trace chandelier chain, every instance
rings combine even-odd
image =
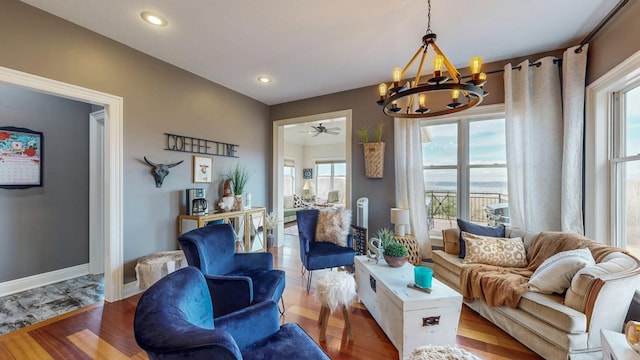
[[[432,33],[431,26],[431,0],[428,0],[428,21],[427,28],[426,32],[428,33]]]

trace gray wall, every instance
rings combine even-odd
[[[89,246],[88,237],[89,146],[88,137],[90,104],[74,101],[0,84],[0,126],[14,126],[44,132],[43,161],[43,186],[26,189],[0,189],[0,258],[0,282],[87,263]]]
[[[5,67],[124,97],[124,239],[125,283],[135,280],[134,268],[137,258],[155,252],[177,248],[177,217],[184,209],[184,189],[192,187],[192,155],[164,150],[164,132],[196,137],[239,145],[239,159],[254,171],[246,190],[252,193],[253,205],[268,205],[270,200],[267,190],[270,186],[271,125],[266,105],[63,20],[15,0],[2,0],[0,4],[0,38],[2,42],[0,65]],[[214,180],[212,184],[198,185],[206,188],[208,199],[217,203],[224,174],[239,160],[214,156]],[[148,167],[143,161],[143,155],[155,162],[164,163],[184,160],[184,163],[172,169],[162,188],[156,188]],[[1,252],[0,263],[13,256],[13,252]]]

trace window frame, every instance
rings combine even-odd
[[[640,50],[611,70],[593,82],[586,89],[585,136],[585,192],[584,196],[585,236],[610,245],[620,246],[616,221],[616,213],[614,205],[616,201],[616,193],[615,180],[613,176],[614,166],[612,153],[615,130],[611,124],[619,109],[614,94],[640,83]]]
[[[316,171],[315,182],[316,196],[318,196],[318,181],[320,177],[320,172],[318,169],[318,165],[322,165],[331,164],[331,175],[329,176],[330,180],[329,182],[330,184],[329,192],[335,190],[334,183],[334,178],[336,177],[335,172],[335,164],[345,164],[345,186],[346,184],[346,168],[347,164],[346,160],[341,159],[339,160],[316,160],[314,166],[315,164],[315,173]],[[322,177],[327,177],[323,175]]]
[[[472,165],[469,161],[469,151],[470,147],[469,140],[469,125],[473,122],[499,119],[504,117],[506,123],[506,117],[504,104],[494,104],[490,105],[478,106],[462,113],[457,113],[420,120],[420,127],[457,123],[458,150],[457,163],[455,166],[449,165],[425,166],[423,161],[422,171],[428,170],[447,169],[455,169],[457,172],[457,182],[458,192],[456,196],[456,216],[460,218],[468,220],[470,216],[470,197],[470,183],[469,178],[472,168],[507,168],[506,157],[504,164],[478,164]],[[430,238],[441,238],[441,234],[430,230]]]

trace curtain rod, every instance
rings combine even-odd
[[[579,44],[579,47],[573,52],[577,53],[581,53],[584,46],[611,20],[630,0],[620,0],[619,2],[600,22]],[[504,68],[492,71],[486,72],[487,75],[499,73],[504,72]],[[562,66],[562,58],[552,60],[557,65]],[[534,66],[539,67],[541,63],[539,61],[534,63],[530,63],[529,66]],[[521,65],[512,67],[512,70],[521,70]],[[460,78],[469,78],[472,76],[464,76]]]
[[[620,10],[627,4],[629,0],[621,0],[607,15],[605,18],[603,18],[597,26],[578,44],[580,45],[575,51],[575,53],[580,53],[585,45],[608,23],[616,14]]]

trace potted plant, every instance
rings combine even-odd
[[[383,248],[383,256],[385,260],[390,267],[401,267],[407,262],[409,254],[407,248],[403,244],[393,241]]]
[[[384,123],[380,123],[376,128],[373,135],[373,141],[369,142],[368,129],[364,128],[357,132],[364,149],[365,169],[366,176],[370,178],[382,178],[384,169],[384,156],[385,144],[382,140],[383,131],[384,127]]]
[[[243,200],[242,195],[249,178],[250,172],[246,167],[236,163],[235,167],[228,172],[227,176],[231,181],[231,185],[236,201],[234,206],[236,210],[243,210]]]

